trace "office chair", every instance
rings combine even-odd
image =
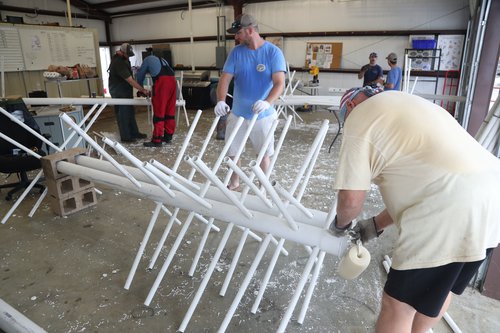
[[[30,184],[27,174],[28,171],[40,169],[41,165],[39,159],[27,154],[9,142],[0,138],[0,173],[10,174],[17,173],[19,181],[9,184],[0,185],[0,189],[5,188],[12,188],[4,199],[10,200],[17,191],[24,189]],[[42,145],[42,141],[3,114],[0,114],[0,132],[36,152],[41,155],[46,155],[41,149]],[[39,127],[28,110],[22,99],[8,100],[10,99],[0,99],[0,107],[24,121],[24,123],[36,131],[40,133]],[[41,194],[44,188],[40,183],[34,186],[39,189]]]

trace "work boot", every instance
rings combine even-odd
[[[148,141],[150,142],[145,142],[142,144],[146,147],[162,147],[162,142],[158,142]]]
[[[167,144],[171,142],[173,137],[173,134],[171,134],[165,133],[161,140],[163,142],[167,143]]]

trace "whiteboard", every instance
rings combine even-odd
[[[25,69],[21,46],[18,31],[15,27],[0,27],[0,69],[6,72],[17,71],[22,71]]]
[[[91,67],[96,67],[96,55],[94,37],[92,32],[80,30],[44,29],[32,29],[19,27],[19,36],[26,70],[47,70],[49,65],[66,66],[73,66],[77,64],[83,65],[87,65]]]

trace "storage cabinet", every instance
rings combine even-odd
[[[61,106],[57,105],[58,106],[50,106],[34,108],[36,114],[34,118],[40,128],[41,133],[47,133],[51,135],[50,141],[54,143],[56,146],[60,146],[69,136],[72,131],[72,129],[61,120],[59,116],[62,111],[60,111]],[[83,111],[82,106],[73,106],[74,110],[65,112],[68,116],[72,118],[75,123],[79,123],[83,118]],[[79,137],[76,134],[66,146],[66,148],[73,148]],[[83,140],[79,143],[78,147],[85,147],[85,141]],[[49,153],[55,153],[54,149],[51,147]]]
[[[186,108],[191,109],[204,109],[212,107],[212,103],[210,97],[210,88],[211,83],[208,81],[184,81],[182,88],[183,97],[186,102]]]

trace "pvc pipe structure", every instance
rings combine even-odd
[[[220,118],[218,115],[213,121],[211,126],[207,134],[200,150],[197,156],[198,158],[202,158],[210,141],[215,130],[217,126],[217,124]],[[188,176],[188,180],[192,180],[196,171],[194,168],[193,168]]]
[[[185,138],[183,142],[183,144],[180,149],[176,160],[173,165],[172,170],[175,174],[176,173],[180,164],[183,160],[185,152],[188,146],[195,129],[197,125],[202,114],[202,110],[198,110]]]
[[[315,246],[307,262],[300,279],[297,287],[286,311],[280,323],[280,325],[277,331],[279,333],[283,333],[285,330],[291,317],[297,303],[299,299],[301,293],[304,287],[313,265],[318,255],[320,248]]]
[[[234,223],[229,223],[225,231],[212,260],[193,299],[188,310],[185,315],[178,330],[179,332],[184,332],[191,317],[195,310],[204,291],[213,272],[220,257],[234,226]]]
[[[225,295],[233,274],[238,262],[242,252],[245,243],[249,233],[249,229],[245,227],[242,234],[239,242],[235,252],[234,252],[232,261],[231,262],[229,269],[227,273],[220,291],[219,290],[219,295],[223,297]]]
[[[274,202],[280,211],[287,222],[291,229],[296,231],[299,230],[297,223],[295,222],[293,218],[289,213],[283,203],[274,189],[262,171],[261,166],[256,165],[255,161],[251,161],[249,166],[252,170],[262,185],[266,190],[271,197],[272,201]]]
[[[169,211],[171,210],[169,210],[163,205],[162,204],[162,209],[164,213],[168,215],[170,217],[172,217],[173,213]],[[182,222],[176,218],[175,219],[175,223],[179,225],[182,225]]]
[[[177,182],[172,178],[169,177],[160,171],[148,162],[144,162],[144,168],[150,172],[154,175],[159,179],[164,181],[171,185],[198,203],[210,209],[210,204],[204,199],[200,197],[185,187],[181,184]]]
[[[206,165],[202,160],[195,158],[187,158],[186,162],[192,166],[197,168],[200,173],[201,173],[215,185],[219,188],[219,189],[248,219],[252,218],[252,214],[250,212],[237,198],[232,191],[229,190]]]
[[[261,282],[258,294],[251,309],[251,313],[255,314],[257,310],[261,300],[263,296],[275,266],[278,258],[279,258],[280,252],[283,247],[285,240],[283,237],[279,241],[277,246],[273,254],[273,256],[269,264],[265,274]]]
[[[272,204],[267,198],[260,190],[241,169],[231,158],[227,157],[223,160],[228,166],[231,169],[237,174],[240,178],[255,194],[258,197],[262,200],[264,204],[270,208],[274,207],[273,206]]]
[[[23,98],[23,101],[28,105],[90,105],[98,104],[117,105],[129,105],[142,106],[146,106],[149,104],[145,98],[136,98],[132,99],[122,98],[82,98],[64,97],[62,98]]]
[[[244,280],[241,285],[221,325],[219,328],[218,332],[225,332],[229,323],[233,316],[251,280],[269,244],[271,238],[271,234],[267,234],[264,240],[261,244],[257,253],[246,275]]]
[[[124,289],[129,290],[131,284],[140,261],[145,249],[147,243],[151,234],[160,212],[163,205],[161,202],[157,202],[153,215],[151,217],[146,231],[141,242],[135,258],[132,265],[131,270],[130,270],[125,284]]]
[[[169,168],[157,161],[153,159],[152,159],[148,162],[152,165],[169,176],[174,178],[180,182],[181,182],[195,189],[196,190],[200,190],[200,187],[189,179],[183,177]]]
[[[104,138],[104,142],[122,155],[127,159],[140,170],[150,179],[166,193],[174,198],[175,193],[173,192],[151,172],[145,168],[142,162],[134,156],[128,152],[128,150],[119,143],[111,140],[107,138]]]
[[[321,210],[309,209],[313,215],[313,219],[305,219],[303,213],[299,211],[296,207],[292,206],[287,208],[288,211],[296,221],[313,226],[326,229],[325,224],[327,214]],[[86,156],[80,155],[76,157],[76,164],[81,166],[116,175],[121,175],[121,173],[109,162]],[[280,215],[280,211],[276,207],[270,208],[262,204],[262,200],[253,195],[249,195],[245,202],[245,206],[252,211],[258,211],[264,214],[272,215],[276,217]],[[230,200],[215,187],[211,186],[206,192],[204,198],[230,204]],[[122,166],[139,181],[152,184],[152,181],[148,178],[138,169],[128,166]],[[242,195],[240,192],[233,192],[237,197]],[[198,182],[193,184],[201,185]]]
[[[75,124],[69,116],[65,113],[61,113],[60,118],[67,124],[71,127],[81,136],[83,136],[86,141],[97,151],[102,155],[122,173],[126,177],[135,185],[140,188],[141,184],[129,173],[113,158],[103,149],[89,136]]]
[[[95,113],[89,123],[85,126],[86,128],[85,133],[87,132],[89,128],[91,128],[94,123],[100,115],[107,105],[108,104],[102,104],[98,111]],[[74,147],[77,147],[83,139],[83,138],[81,135],[77,140],[74,145]],[[78,127],[81,128],[85,123],[85,121],[83,120],[81,121],[82,125],[78,124]],[[68,137],[67,141],[71,140]],[[71,133],[74,135],[75,132]]]
[[[21,313],[0,298],[0,329],[8,333],[47,333],[45,330],[29,319]]]
[[[191,223],[194,217],[195,210],[190,207],[187,209],[191,211],[177,236],[177,237],[165,261],[160,270],[146,299],[144,304],[148,306],[152,300],[170,264]],[[234,132],[228,138],[219,156],[214,165],[212,170],[216,172],[220,166],[222,160],[229,148],[244,120],[241,116],[236,123]],[[200,197],[204,197],[210,187],[210,181],[206,181],[200,193]],[[212,219],[215,215],[208,214]],[[178,204],[173,206],[181,208]],[[207,215],[201,212],[197,212],[203,215]],[[163,244],[159,244],[158,246],[163,246]]]
[[[312,213],[308,210],[294,197],[286,190],[276,181],[271,181],[271,184],[279,195],[296,207],[303,213],[306,217],[311,218],[313,217]]]
[[[297,320],[298,324],[303,324],[306,313],[314,290],[316,285],[317,281],[324,259],[326,253],[324,251],[320,251],[317,262],[316,261],[315,266],[308,289],[304,298],[303,305]]]
[[[5,224],[9,217],[10,217],[17,207],[31,190],[41,177],[43,172],[41,170],[26,189],[20,196],[16,202],[10,209],[4,217],[0,223]]]

